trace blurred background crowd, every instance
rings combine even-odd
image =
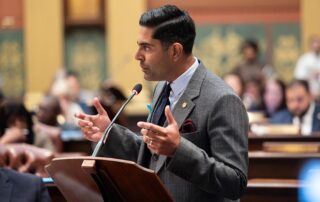
[[[135,130],[134,124],[148,115],[147,105],[150,101],[154,84],[143,80],[138,63],[134,61],[139,16],[145,9],[157,7],[166,3],[171,3],[187,10],[195,20],[197,27],[197,37],[194,49],[195,55],[209,67],[211,71],[224,79],[242,100],[248,112],[252,128],[252,133],[259,133],[255,126],[272,124],[284,124],[294,126],[299,135],[306,136],[317,134],[320,130],[320,26],[317,21],[320,17],[317,9],[320,5],[318,0],[280,0],[274,1],[234,0],[220,1],[216,0],[184,1],[163,1],[141,0],[124,4],[116,1],[59,0],[50,2],[37,0],[0,0],[0,166],[7,166],[19,171],[35,173],[41,176],[46,176],[43,166],[56,156],[73,155],[90,155],[91,150],[78,150],[68,148],[68,141],[84,141],[74,118],[75,113],[83,112],[91,114],[97,113],[91,103],[93,98],[98,97],[109,114],[112,118],[126,99],[135,83],[143,83],[144,87],[141,97],[137,98],[127,110],[118,118],[117,122]]]

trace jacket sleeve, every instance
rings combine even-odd
[[[117,124],[115,124],[111,130],[105,144],[100,151],[98,155],[98,156],[102,156],[107,157],[116,158],[133,161],[136,162],[137,160],[139,149],[142,141],[141,136],[139,136],[133,132],[126,128]]]
[[[167,165],[167,169],[184,179],[198,186],[207,192],[211,193],[232,199],[237,199],[245,192],[247,184],[248,158],[248,140],[247,136],[248,130],[248,120],[246,111],[240,99],[234,95],[226,95],[221,97],[215,105],[210,109],[207,120],[206,128],[199,131],[207,133],[209,144],[209,152],[200,148],[190,141],[182,137],[176,152]]]

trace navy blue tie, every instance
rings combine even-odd
[[[164,110],[167,104],[168,105],[170,106],[169,98],[171,90],[170,83],[167,83],[164,88],[160,96],[158,104],[155,109],[152,117],[151,122],[160,126],[164,126],[163,125],[166,119],[165,115]]]

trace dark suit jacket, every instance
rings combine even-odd
[[[47,190],[44,186],[40,177],[35,176],[31,174],[23,173],[19,173],[13,170],[2,168],[0,168],[0,201],[3,202],[50,202],[51,200]]]
[[[155,171],[161,179],[171,194],[175,201],[199,201],[203,202],[208,201],[228,201],[237,200],[246,189],[247,182],[248,160],[248,144],[247,140],[248,124],[248,120],[246,111],[241,101],[227,85],[220,78],[210,73],[201,63],[191,79],[185,91],[177,103],[172,111],[175,119],[180,127],[180,132],[184,128],[195,129],[195,131],[181,133],[181,141],[174,156],[171,159],[161,155],[158,159],[151,158],[151,154],[146,145],[141,141],[141,137],[136,135],[127,129],[118,125],[113,128],[100,155],[116,158],[120,158],[135,161],[141,165],[148,167],[153,163]],[[152,105],[154,109],[160,94],[164,86],[164,82],[159,82],[155,90]],[[182,127],[186,121],[192,123],[193,127]]]
[[[275,114],[269,121],[270,123],[275,124],[292,124],[293,120],[293,115],[286,109],[287,110],[283,110]],[[312,132],[320,131],[320,105],[316,103],[315,108],[313,114],[312,128]]]

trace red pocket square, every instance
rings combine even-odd
[[[181,126],[181,133],[189,133],[194,132],[196,131],[196,127],[194,123],[191,119],[186,119]]]

